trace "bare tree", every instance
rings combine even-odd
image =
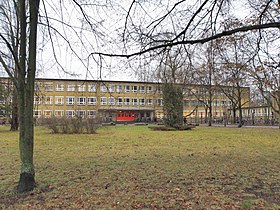
[[[244,86],[248,86],[249,82],[248,69],[249,68],[247,63],[249,62],[251,58],[248,58],[246,52],[245,54],[246,49],[246,45],[243,35],[240,36],[232,36],[226,39],[220,39],[219,52],[221,65],[220,66],[219,83],[222,84],[221,89],[231,102],[231,109],[233,112],[234,124],[236,121],[236,109],[238,112],[238,126],[241,127],[243,126],[242,108],[245,104],[249,105],[249,101],[243,101],[242,99],[246,98],[247,90]]]
[[[1,19],[4,30],[0,32],[2,46],[6,47],[1,51],[0,62],[11,79],[15,88],[16,88],[18,95],[18,100],[20,123],[20,129],[19,142],[20,148],[21,168],[20,179],[17,188],[18,192],[31,191],[35,186],[35,172],[33,162],[33,146],[34,142],[33,119],[33,101],[36,67],[37,31],[39,4],[39,0],[31,0],[27,1],[23,0],[7,2],[1,2]],[[8,65],[10,60],[11,57],[14,63],[16,70]]]

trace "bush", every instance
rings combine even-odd
[[[63,117],[62,118],[52,117],[53,118],[43,119],[42,124],[48,127],[52,132],[53,133],[58,134],[56,133],[71,134],[77,134],[86,133],[91,134],[96,133],[97,128],[100,126],[100,121],[97,119],[84,119],[80,117],[69,118]]]

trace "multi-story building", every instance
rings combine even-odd
[[[64,116],[69,117],[79,116],[85,118],[94,118],[99,117],[103,122],[118,121],[152,121],[163,118],[163,107],[162,84],[158,83],[148,82],[107,81],[89,80],[61,79],[36,79],[34,102],[34,117],[39,118],[60,117]],[[196,85],[184,85],[184,116],[198,121],[206,116],[207,112],[205,108],[204,99],[199,97],[193,93],[199,93],[203,91],[203,87]],[[231,106],[230,101],[224,93],[217,88],[213,91],[212,102],[213,118],[220,118],[224,116],[227,109]],[[245,94],[242,99],[244,106],[249,106],[249,88],[245,88],[248,94]],[[190,89],[193,94],[189,94]]]

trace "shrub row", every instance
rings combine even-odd
[[[96,118],[93,119],[89,118],[85,119],[78,117],[69,118],[65,117],[57,118],[58,117],[54,117],[50,118],[42,119],[42,124],[48,127],[52,132],[53,133],[58,134],[56,133],[71,134],[79,134],[83,133],[92,134],[96,133],[97,128],[101,125],[100,120]]]

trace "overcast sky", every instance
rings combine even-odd
[[[87,56],[92,52],[125,53],[120,35],[124,31],[125,20],[131,1],[132,0],[124,0],[116,2],[112,1],[112,4],[105,3],[101,0],[94,1],[96,5],[89,6],[85,11],[88,15],[85,21],[79,7],[73,4],[71,0],[60,1],[61,5],[56,1],[44,1],[45,4],[41,3],[41,13],[44,17],[46,7],[50,25],[58,31],[51,30],[51,34],[46,26],[40,26],[38,37],[38,72],[37,77],[58,78],[94,79],[115,80],[135,80],[139,79],[134,74],[142,60],[130,60],[130,64],[127,59],[113,58],[103,58],[102,60],[97,56],[91,57]],[[134,24],[143,24],[161,16],[163,11],[165,12],[173,6],[176,1],[168,0],[161,0],[159,5],[151,4],[141,4],[146,8],[136,7],[131,10],[132,18]],[[249,13],[243,1],[233,1],[233,10],[238,18],[245,18]],[[138,49],[134,45],[129,45],[128,52],[132,52]],[[170,19],[164,27],[169,28]],[[187,9],[189,4],[182,4]],[[89,21],[93,24],[90,27],[87,21]],[[43,17],[41,22],[46,22]],[[65,24],[60,24],[61,20]],[[68,27],[70,24],[72,28]]]

